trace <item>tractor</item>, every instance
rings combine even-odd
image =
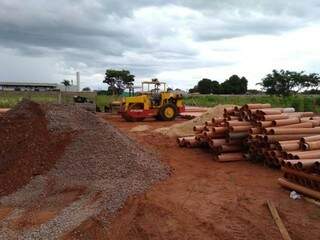
[[[180,113],[185,111],[185,108],[182,93],[168,92],[166,87],[166,83],[160,82],[156,79],[151,80],[153,81],[148,81],[142,82],[142,92],[138,96],[126,97],[122,103],[121,107],[120,112],[123,118],[128,121],[142,121],[148,117],[153,117],[157,119],[157,120],[170,121],[174,120]]]

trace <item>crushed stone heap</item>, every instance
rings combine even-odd
[[[112,215],[121,207],[128,197],[143,192],[156,182],[167,178],[170,170],[165,166],[150,153],[143,150],[134,142],[111,125],[103,122],[92,113],[73,105],[64,106],[56,105],[46,105],[40,107],[38,112],[41,116],[43,129],[47,129],[45,139],[49,140],[51,135],[66,135],[71,136],[71,140],[65,144],[63,154],[47,172],[33,177],[29,183],[10,195],[0,198],[0,204],[16,207],[20,209],[45,209],[55,206],[60,210],[52,217],[38,227],[28,228],[23,228],[19,231],[11,231],[10,225],[0,221],[0,239],[55,239],[74,229],[87,219],[105,212]],[[67,206],[56,206],[68,192],[77,192],[76,196]],[[35,104],[31,102],[20,104],[14,111],[21,109],[29,115],[28,107]],[[103,224],[107,225],[110,219],[107,217],[103,219]]]

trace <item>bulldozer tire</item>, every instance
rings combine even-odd
[[[161,121],[163,120],[161,116],[160,115],[156,115],[155,118],[156,120]]]
[[[175,119],[178,113],[178,111],[176,105],[172,103],[166,103],[166,104],[162,106],[159,112],[159,114],[162,120],[167,121],[171,121]]]

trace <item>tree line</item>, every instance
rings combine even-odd
[[[304,72],[300,72],[284,70],[273,70],[272,73],[266,75],[257,85],[261,87],[263,92],[269,95],[281,95],[286,96],[299,93],[312,94],[319,94],[320,90],[318,90],[320,82],[320,75],[316,73],[312,73],[308,74]],[[248,92],[259,92],[256,90],[248,90],[248,80],[244,77],[240,77],[235,74],[228,78],[228,79],[221,83],[217,81],[206,78],[204,78],[198,82],[196,86],[188,91],[191,93],[210,94],[245,94]],[[121,94],[125,89],[133,86],[136,77],[129,72],[131,71],[123,70],[118,70],[108,69],[105,74],[105,78],[103,82],[109,85],[107,93],[110,94]]]
[[[299,93],[312,94],[319,94],[320,75],[316,73],[312,73],[308,74],[303,71],[301,72],[292,71],[284,70],[273,70],[272,73],[266,75],[257,85],[261,87],[263,92],[269,95],[289,96],[290,95]],[[248,82],[245,77],[241,77],[241,78],[237,75],[233,75],[221,84],[217,81],[212,80],[205,78],[199,81],[197,85],[193,88],[189,90],[190,93],[211,94],[244,94],[248,92],[247,86]],[[257,91],[249,91],[252,92],[259,92]]]
[[[193,88],[189,90],[189,93],[212,94],[245,94],[247,91],[248,82],[246,78],[245,77],[241,77],[241,78],[237,75],[233,75],[228,79],[220,84],[218,81],[212,80],[205,78],[198,82],[198,84]]]
[[[302,92],[307,94],[318,93],[320,92],[318,91],[320,80],[320,75],[316,73],[307,74],[304,72],[287,71],[283,70],[278,71],[273,69],[272,73],[268,74],[265,78],[262,79],[262,82],[258,83],[257,85],[261,86],[264,91],[270,95],[282,95],[287,96],[292,94],[296,94]]]

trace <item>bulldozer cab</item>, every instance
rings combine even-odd
[[[166,92],[167,90],[166,84],[165,82],[161,82],[156,79],[152,79],[152,81],[146,81],[142,82],[142,94],[150,94],[155,93]]]
[[[158,79],[152,79],[152,81],[148,81],[142,82],[142,94],[149,95],[150,97],[151,105],[155,107],[160,106],[162,101],[161,101],[163,97],[162,96],[163,94],[161,93],[167,92],[166,83],[158,81]]]

